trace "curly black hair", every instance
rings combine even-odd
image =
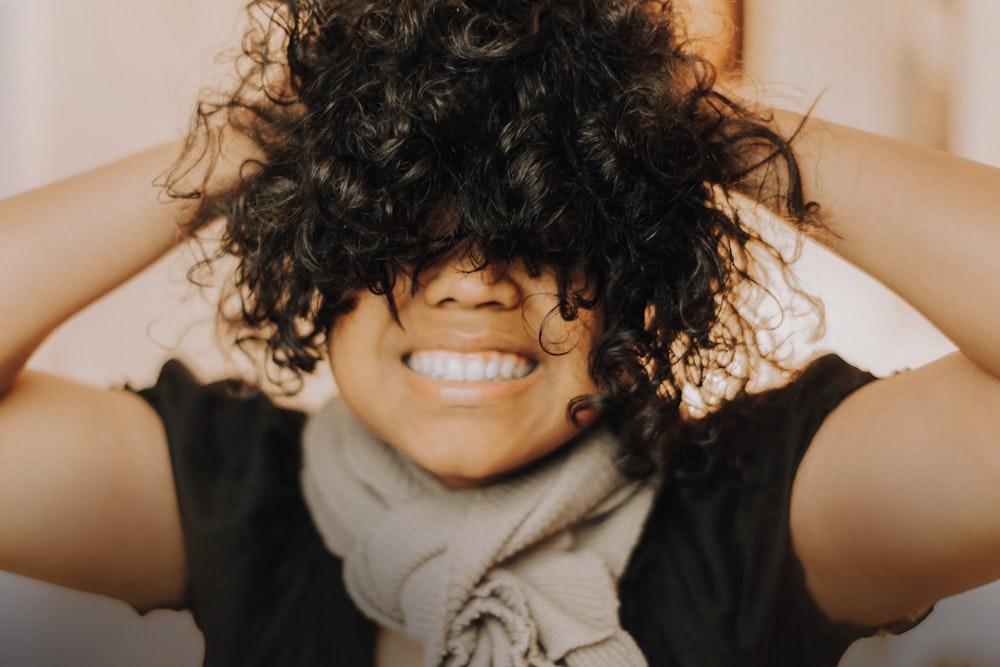
[[[670,444],[685,421],[683,391],[730,398],[745,392],[754,368],[765,362],[781,367],[774,349],[761,343],[760,324],[747,311],[755,293],[766,292],[763,265],[775,266],[790,280],[782,254],[741,219],[732,195],[767,183],[770,207],[805,225],[815,222],[815,204],[805,201],[791,144],[762,117],[718,89],[714,68],[692,50],[670,4],[623,0],[257,0],[248,7],[252,20],[240,55],[239,82],[230,92],[202,101],[186,154],[168,180],[173,195],[201,198],[192,227],[222,215],[225,219],[222,253],[237,257],[234,285],[241,307],[233,319],[241,341],[264,343],[272,362],[297,374],[310,373],[324,354],[328,333],[364,289],[385,295],[391,309],[397,278],[411,277],[462,247],[477,267],[516,260],[531,271],[554,270],[559,282],[559,316],[573,320],[581,307],[599,312],[602,324],[589,365],[600,395],[577,397],[568,407],[570,417],[595,408],[621,437],[624,469],[638,476],[685,462]],[[203,149],[224,124],[252,138],[260,153],[237,186],[218,194],[178,186],[193,161],[215,159]]]

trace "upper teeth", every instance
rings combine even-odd
[[[518,355],[498,352],[464,353],[441,351],[418,351],[410,354],[405,360],[406,365],[417,374],[439,380],[458,382],[471,382],[519,379],[532,372],[536,364],[532,361]]]

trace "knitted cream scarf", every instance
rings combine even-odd
[[[565,665],[569,667],[646,666],[646,661],[631,636],[619,626],[616,583],[637,540],[652,501],[652,487],[628,481],[617,470],[612,459],[616,445],[614,438],[598,430],[527,472],[483,488],[454,491],[371,434],[341,400],[335,399],[309,420],[304,436],[303,490],[314,521],[329,550],[343,559],[346,590],[362,612],[381,625],[401,631],[424,645],[425,667],[508,667]]]

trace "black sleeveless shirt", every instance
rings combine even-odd
[[[790,385],[737,401],[721,410],[714,445],[721,456],[701,474],[668,478],[659,491],[641,537],[619,584],[620,619],[654,667],[730,667],[753,666],[835,667],[850,642],[879,630],[832,623],[822,615],[807,591],[801,566],[792,550],[789,532],[789,497],[797,465],[823,419],[846,395],[875,378],[829,355],[814,362]],[[244,392],[233,381],[200,385],[179,362],[168,362],[154,387],[138,392],[160,413],[168,438],[186,546],[189,585],[185,602],[204,635],[206,667],[372,666],[377,628],[356,610],[344,589],[340,559],[328,553],[311,521],[300,490],[300,436],[306,415],[276,406],[264,395]]]

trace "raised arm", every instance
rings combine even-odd
[[[995,255],[1000,248],[1000,170],[863,132],[810,119],[792,144],[803,168],[807,198],[820,202],[828,230],[819,234],[820,241],[900,294],[956,343],[960,352],[916,370],[905,372],[860,389],[832,413],[816,435],[797,475],[792,502],[792,534],[812,591],[821,607],[834,619],[879,624],[918,612],[939,599],[1000,577],[1000,432],[1000,267]],[[801,121],[794,115],[779,113],[776,119],[788,133]]]
[[[816,239],[898,293],[947,335],[965,355],[994,376],[1000,376],[1000,347],[996,346],[1000,325],[1000,265],[995,259],[1000,246],[1000,169],[881,136],[810,118],[792,144],[802,164],[807,197],[821,204],[821,217],[830,230]],[[786,132],[794,131],[801,119],[797,115],[780,112],[777,119]]]
[[[40,342],[66,319],[154,261],[180,240],[178,221],[184,216],[185,203],[162,204],[151,181],[177,157],[179,146],[164,146],[94,171],[0,202],[0,308],[5,320],[0,345],[0,568],[84,590],[115,595],[143,605],[175,598],[184,571],[164,437],[155,415],[135,396],[85,387],[51,376],[25,371],[24,364]]]
[[[5,324],[0,332],[0,568],[67,586],[120,598],[142,607],[177,601],[186,579],[181,534],[165,437],[158,417],[144,401],[129,392],[86,387],[56,377],[24,370],[24,363],[45,337],[72,315],[149,265],[184,238],[180,226],[192,216],[193,201],[165,197],[153,183],[179,156],[180,143],[153,149],[107,166],[0,203],[0,310]],[[248,148],[244,140],[231,139],[211,175],[210,187],[226,187],[235,180]],[[190,178],[203,179],[204,173],[192,172]]]
[[[0,233],[4,242],[0,246],[0,308],[6,322],[0,342],[0,395],[9,390],[29,356],[44,338],[66,319],[152,263],[180,240],[179,220],[184,217],[185,202],[161,203],[153,180],[176,158],[181,147],[169,144],[73,178],[0,202]]]

